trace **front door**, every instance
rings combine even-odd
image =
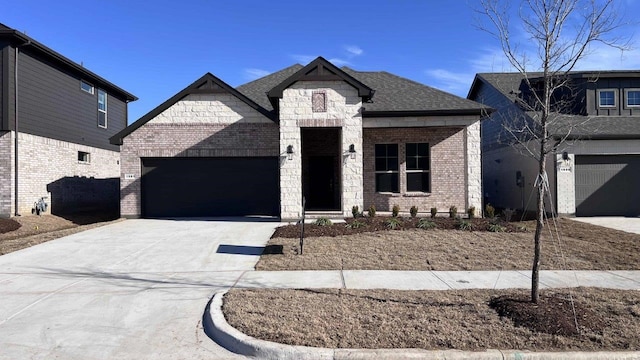
[[[340,145],[340,128],[306,128],[302,130],[303,186],[303,194],[306,200],[306,209],[313,211],[341,211],[341,195],[341,178]]]

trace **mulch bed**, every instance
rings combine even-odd
[[[12,219],[0,219],[0,234],[6,233],[12,231],[19,229],[22,225],[16,221]]]
[[[362,217],[355,219],[346,219],[346,223],[335,223],[323,226],[314,224],[305,224],[304,233],[305,237],[318,237],[322,236],[331,237],[346,235],[389,230],[389,226],[388,222],[392,217],[377,216],[375,217]],[[498,218],[490,219],[485,218],[463,219],[456,219],[440,217],[427,219],[436,224],[436,229],[445,230],[454,230],[459,229],[461,221],[468,222],[471,226],[473,231],[488,231],[490,224],[497,224],[505,228],[504,232],[526,232],[526,230],[516,224],[506,222]],[[300,238],[300,225],[286,225],[277,228],[271,238]],[[394,230],[401,230],[416,229],[421,218],[406,218],[398,217],[399,224]],[[359,227],[348,226],[356,221],[363,224]]]

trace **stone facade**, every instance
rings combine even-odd
[[[19,153],[18,214],[30,214],[35,202],[42,197],[48,197],[49,209],[52,213],[59,214],[86,211],[117,211],[118,189],[118,182],[120,154],[116,152],[37,136],[19,132],[18,137]],[[14,202],[14,164],[13,155],[15,132],[6,132],[0,136],[0,153],[7,153],[11,156],[2,156],[0,163],[0,186],[2,190],[2,198],[0,198],[0,216],[9,217],[15,213]],[[89,153],[89,162],[80,162],[78,159],[78,152]]]
[[[141,158],[150,157],[233,157],[278,156],[278,125],[232,95],[222,93],[218,94],[192,94],[179,101],[169,108],[123,139],[121,171],[121,215],[128,217],[139,217],[141,213]]]
[[[378,211],[391,211],[394,205],[399,205],[402,212],[408,212],[412,206],[417,206],[420,213],[429,213],[431,207],[436,207],[439,211],[446,212],[450,206],[455,205],[461,213],[467,206],[465,176],[467,172],[465,161],[465,128],[427,127],[418,128],[364,128],[364,210],[373,204]],[[429,143],[431,162],[430,166],[431,186],[431,193],[408,192],[406,184],[406,164],[405,155],[406,143]],[[375,191],[375,144],[392,143],[398,144],[399,158],[399,193],[379,193]]]
[[[355,205],[363,208],[362,135],[361,99],[354,88],[345,82],[339,81],[299,81],[283,91],[283,98],[279,100],[280,115],[280,152],[286,159],[286,152],[289,145],[293,146],[294,152],[291,160],[282,161],[280,171],[281,211],[281,219],[296,219],[301,217],[302,211],[302,185],[301,128],[310,127],[340,127],[342,131],[342,177],[341,181],[342,189],[341,211],[345,217],[351,213],[351,207]],[[326,111],[322,112],[313,112],[313,93],[325,93]],[[351,159],[348,155],[349,147],[352,143],[356,149],[355,159]]]
[[[465,128],[466,167],[466,181],[467,185],[466,192],[466,208],[475,207],[477,216],[481,216],[483,212],[482,205],[482,173],[480,121],[477,121]]]

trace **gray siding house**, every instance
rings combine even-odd
[[[547,160],[547,171],[553,202],[547,203],[547,210],[556,209],[558,213],[580,216],[596,216],[605,215],[640,216],[640,190],[637,179],[640,174],[640,71],[586,71],[570,73],[568,86],[554,94],[554,121],[550,127],[551,142],[557,142],[566,139]],[[483,185],[485,202],[504,208],[535,210],[535,199],[532,195],[537,172],[537,162],[518,146],[513,146],[515,140],[504,128],[514,124],[532,124],[536,113],[522,104],[527,104],[535,89],[528,88],[521,73],[484,73],[477,74],[469,92],[468,98],[494,108],[495,112],[482,122]],[[528,77],[534,87],[540,82],[541,73],[528,73]]]
[[[127,103],[136,99],[136,97],[33,39],[0,23],[0,217],[8,217],[18,214],[30,214],[35,202],[45,196],[53,214],[60,214],[97,210],[118,212],[118,201],[120,158],[119,147],[109,143],[109,138],[127,126]]]
[[[380,211],[389,211],[396,204],[404,211],[415,205],[424,213],[434,206],[445,212],[452,204],[460,209],[481,205],[480,162],[480,116],[488,110],[482,105],[386,72],[363,72],[344,67],[339,68],[320,57],[305,66],[297,64],[235,88],[208,73],[110,139],[113,144],[121,146],[122,166],[121,191],[121,215],[129,217],[156,217],[252,215],[268,215],[288,219],[300,218],[303,208],[317,216],[350,216],[353,205],[365,209],[373,205]]]

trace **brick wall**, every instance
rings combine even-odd
[[[362,181],[362,119],[360,111],[362,106],[361,99],[354,88],[342,81],[300,81],[285,90],[280,101],[280,153],[285,154],[288,145],[292,145],[296,152],[291,160],[281,162],[280,177],[281,201],[281,218],[286,219],[295,219],[301,217],[302,205],[302,160],[300,152],[301,146],[301,127],[340,127],[342,136],[341,142],[342,154],[348,154],[349,145],[354,144],[356,151],[356,159],[351,159],[347,156],[343,156],[342,163],[342,211],[345,216],[349,216],[353,205],[363,206]],[[312,96],[314,92],[322,92],[326,94],[326,112],[313,112],[312,103]]]
[[[278,156],[278,126],[274,123],[241,101],[229,94],[199,94],[187,96],[123,139],[121,150],[121,215],[129,217],[139,217],[141,213],[141,157],[231,157]],[[133,179],[125,179],[125,174],[133,175]]]
[[[13,132],[0,132],[0,218],[8,218],[12,216],[13,192],[12,181],[13,183]]]
[[[84,211],[117,211],[118,197],[118,183],[120,154],[116,152],[23,133],[19,133],[19,161],[18,212],[23,215],[30,214],[34,204],[40,197],[48,197],[49,209],[51,213],[60,214]],[[13,156],[13,132],[0,134],[0,187],[2,191],[0,199],[0,216],[6,217],[14,215],[13,184],[14,175]],[[89,153],[90,163],[78,162],[78,151]]]
[[[466,206],[466,196],[467,190],[465,184],[466,173],[465,158],[465,128],[456,128],[430,127],[432,128],[364,128],[364,210],[373,204],[378,211],[391,211],[393,205],[399,205],[402,212],[408,212],[411,206],[418,206],[419,212],[429,213],[431,207],[437,207],[439,212],[447,212],[449,207],[453,205],[457,207],[459,212],[463,213]],[[430,144],[431,166],[431,193],[406,192],[406,178],[405,143],[421,143],[426,142]],[[399,152],[399,176],[400,182],[399,193],[376,193],[375,188],[375,144],[397,143]]]

